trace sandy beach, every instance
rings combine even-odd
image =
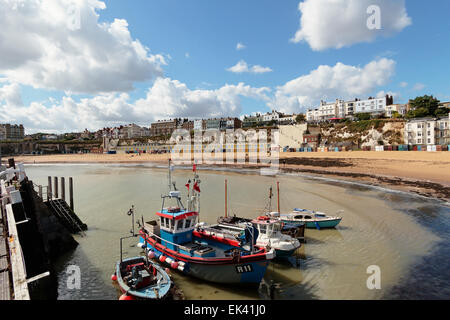
[[[450,200],[450,152],[374,152],[352,151],[354,152],[324,153],[280,153],[280,167],[282,171],[305,173],[312,175],[333,177],[340,179],[364,182],[370,184],[382,185],[401,190],[418,193],[425,196],[438,198],[448,201]],[[61,155],[16,156],[15,160],[26,164],[53,163],[143,163],[166,164],[171,154],[69,154]],[[247,168],[256,168],[260,165],[252,164],[236,164],[232,165],[220,165]],[[212,165],[200,165],[197,167],[208,166]]]

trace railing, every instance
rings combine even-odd
[[[80,232],[82,236],[86,235],[84,231],[79,222],[75,220],[65,207],[58,201],[65,201],[54,197],[54,196],[50,191],[48,186],[44,186],[33,183],[33,187],[38,187],[38,195],[42,200],[44,202],[48,202],[57,216],[69,230],[76,233]],[[43,191],[46,188],[45,197]]]

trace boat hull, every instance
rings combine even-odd
[[[116,269],[117,283],[122,293],[124,293],[136,299],[141,300],[149,300],[164,299],[170,295],[170,290],[172,282],[167,274],[161,267],[156,264],[152,263],[151,264],[157,271],[161,276],[164,283],[160,285],[153,285],[137,289],[133,289],[128,286],[123,279],[121,273],[121,265],[129,263],[145,262],[145,258],[141,257],[131,258],[125,259],[121,262],[117,262]],[[157,289],[157,292],[154,290]]]
[[[279,258],[286,258],[290,257],[296,252],[297,248],[295,248],[291,250],[284,250],[276,249],[275,251],[276,255],[276,259]]]
[[[317,225],[318,225],[320,229],[325,228],[333,228],[337,226],[340,223],[341,219],[334,219],[332,220],[320,220],[308,222],[306,224],[306,228],[313,229],[317,229]]]
[[[187,275],[211,282],[218,283],[236,284],[241,283],[260,283],[268,267],[270,260],[265,258],[254,259],[249,261],[245,259],[238,260],[234,259],[229,259],[226,261],[221,262],[213,261],[217,259],[201,259],[205,261],[198,261],[198,259],[186,257],[186,255],[180,254],[171,250],[164,250],[164,254],[161,249],[161,246],[157,246],[154,242],[146,240],[141,236],[140,240],[143,245],[154,252],[155,258],[159,258],[162,255],[176,260],[185,262],[185,268],[181,272]]]

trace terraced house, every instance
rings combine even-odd
[[[0,140],[23,140],[25,136],[24,132],[24,128],[22,124],[18,125],[17,124],[13,125],[9,124],[0,124]]]
[[[404,138],[405,144],[414,145],[450,145],[450,112],[449,116],[444,118],[429,118],[413,119],[407,122],[405,126],[405,133]]]

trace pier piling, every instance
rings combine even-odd
[[[15,161],[14,158],[10,158],[9,160],[8,158],[8,164],[10,168],[12,168],[16,169],[15,165]]]
[[[62,200],[66,201],[65,200],[65,178],[63,177],[61,177],[61,196]]]
[[[54,197],[57,198],[59,197],[58,190],[58,177],[54,177]]]
[[[50,175],[48,178],[47,196],[47,199],[50,200],[52,199],[52,180]]]
[[[69,192],[70,208],[73,212],[74,210],[73,193],[73,181],[72,177],[69,177]]]

